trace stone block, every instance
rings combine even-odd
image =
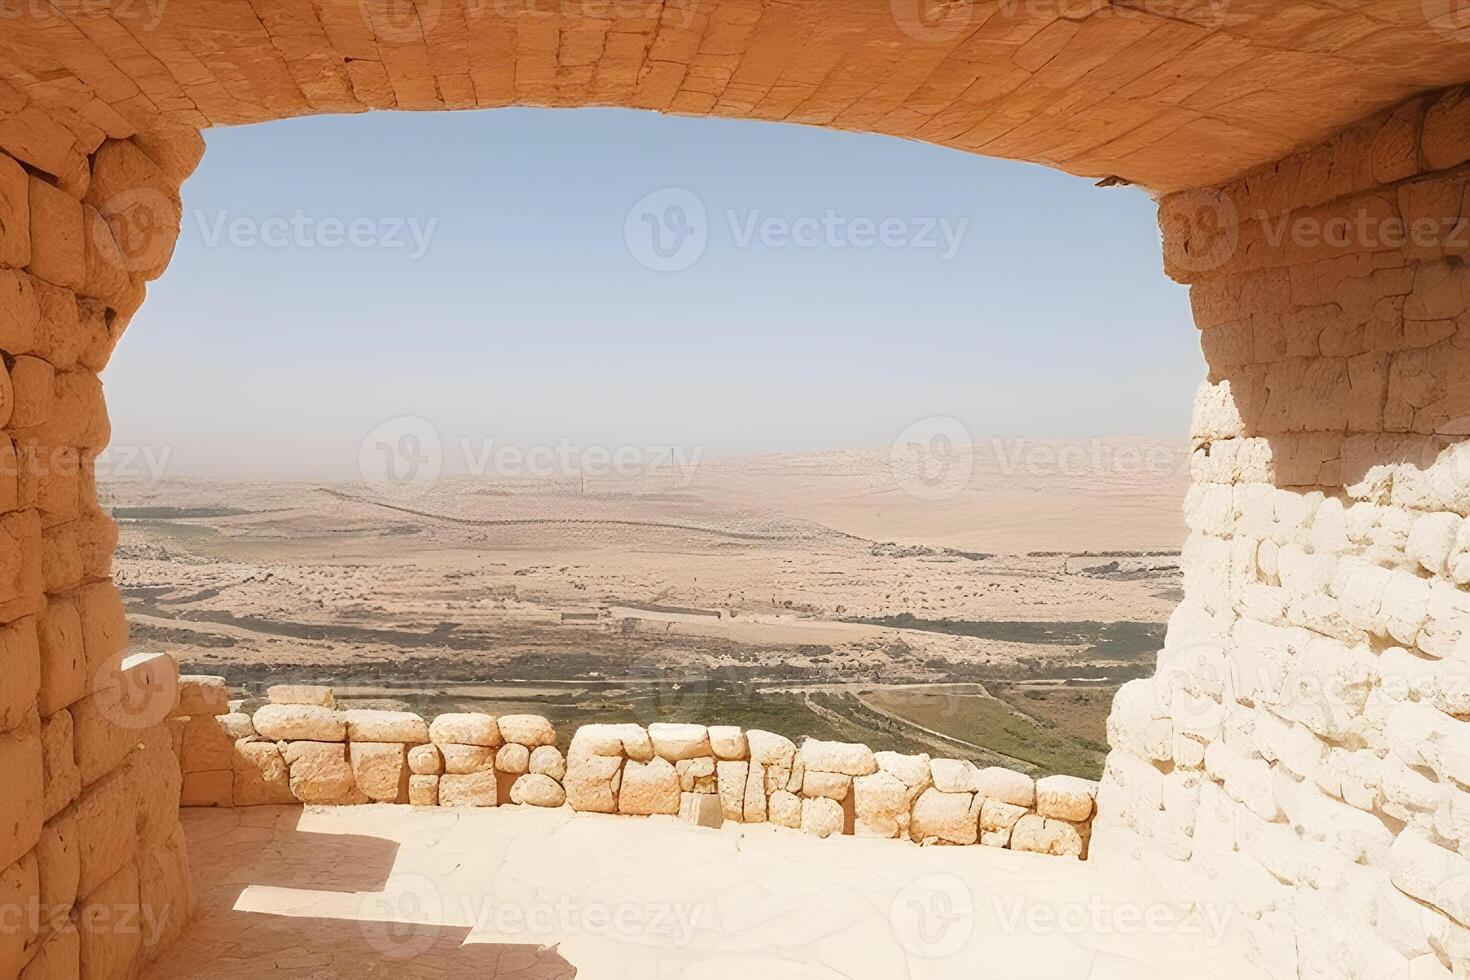
[[[722,808],[722,813],[725,820],[736,822],[744,822],[744,807],[745,789],[751,766],[749,762],[736,760],[717,760],[716,769],[717,786]]]
[[[529,769],[530,773],[546,775],[559,782],[566,774],[566,761],[561,751],[554,746],[539,746],[532,751],[529,758]]]
[[[20,859],[0,869],[0,908],[8,911],[6,928],[0,929],[0,976],[17,977],[28,958],[29,948],[37,937],[36,918],[29,914],[39,900],[38,862],[35,854],[26,854]]]
[[[803,799],[801,809],[801,832],[821,838],[843,834],[845,815],[841,804],[834,800],[823,797]]]
[[[1012,832],[1017,822],[1030,811],[1024,807],[993,799],[984,799],[981,806],[979,820],[980,843],[990,846],[1009,847]]]
[[[89,682],[88,694],[95,689],[97,681],[106,676],[120,663],[128,646],[128,632],[125,609],[120,594],[111,581],[86,584],[74,591],[80,621]]]
[[[90,695],[75,703],[70,710],[74,728],[74,749],[82,785],[87,786],[120,766],[138,742],[138,731],[117,723],[116,701],[96,695]],[[224,742],[223,764],[210,767],[221,768],[228,766],[228,744],[211,718],[204,720],[211,726],[217,739]],[[186,728],[185,753],[191,749]]]
[[[41,660],[36,617],[30,616],[14,622],[0,626],[0,732],[10,731],[20,727],[35,713],[41,687]]]
[[[283,749],[283,758],[289,768],[292,795],[303,803],[336,805],[366,802],[366,797],[357,789],[355,776],[347,755],[347,746],[340,742],[303,741],[288,742]],[[301,706],[279,706],[288,711]],[[261,712],[273,706],[262,706]],[[259,727],[259,712],[257,712],[257,727]]]
[[[623,768],[621,787],[618,794],[618,813],[644,815],[660,814],[677,815],[680,803],[680,788],[677,773],[672,764],[660,757],[644,762],[629,760]]]
[[[979,804],[975,795],[968,793],[947,793],[932,787],[920,794],[914,804],[909,829],[910,839],[920,842],[933,839],[952,844],[966,845],[976,843],[978,838]]]
[[[806,769],[856,776],[870,775],[878,770],[878,765],[873,753],[866,745],[809,739],[803,741],[800,751],[800,757]]]
[[[618,799],[624,761],[622,757],[587,754],[571,751],[567,759],[567,771],[563,783],[569,805],[576,811],[612,813],[618,810]],[[576,745],[574,736],[573,749]]]
[[[241,740],[233,745],[232,781],[232,798],[234,806],[277,805],[289,805],[297,801],[291,790],[290,771],[278,745],[274,742]]]
[[[439,715],[430,723],[429,732],[432,742],[441,745],[450,744],[471,745],[494,748],[500,746],[503,741],[495,718],[487,714],[477,713],[448,713]]]
[[[273,704],[286,705],[304,705],[335,709],[336,701],[331,687],[318,685],[283,684],[270,686],[266,692],[268,700]]]
[[[647,728],[655,752],[659,757],[671,762],[713,755],[708,728],[702,725],[688,724],[654,723]]]
[[[140,905],[139,875],[135,864],[129,861],[111,877],[86,896],[78,906],[81,976],[85,980],[93,978],[128,978],[136,975],[141,964],[142,930],[138,928]]]
[[[85,241],[81,201],[39,178],[32,176],[29,183],[31,256],[28,268],[33,275],[60,286],[79,291],[87,285]]]
[[[152,962],[181,936],[196,907],[196,898],[188,862],[187,847],[182,827],[175,823],[171,833],[162,843],[149,848],[138,860],[140,918],[143,923],[141,955],[145,963]]]
[[[416,806],[437,806],[439,802],[439,775],[419,774],[414,774],[409,777],[409,803]]]
[[[909,785],[887,768],[875,773],[852,779],[855,824],[854,833],[858,836],[888,838],[904,836],[907,832],[913,802],[927,785]]]
[[[41,312],[32,277],[23,272],[7,269],[0,269],[0,349],[12,354],[24,354],[33,350],[37,341]]]
[[[530,752],[526,745],[518,743],[508,743],[496,751],[494,765],[501,773],[520,774],[529,772]]]
[[[376,742],[380,743],[393,742],[405,744],[423,744],[429,741],[427,723],[419,716],[410,712],[389,711],[365,709],[351,709],[342,713],[349,741]]]
[[[346,737],[346,725],[340,713],[319,706],[299,705],[278,705],[273,703],[264,705],[257,709],[253,717],[255,728],[262,737],[276,741],[331,742],[343,742]]]
[[[838,801],[845,799],[852,790],[854,778],[843,774],[819,771],[808,768],[805,771],[800,794],[806,798],[823,797]]]
[[[1002,767],[988,767],[980,770],[976,777],[976,792],[983,798],[996,800],[1018,806],[1029,808],[1035,804],[1036,781],[1030,776]]]
[[[253,721],[250,715],[239,711],[233,711],[222,715],[216,716],[215,720],[219,727],[232,742],[241,739],[255,738],[258,734],[254,727]]]
[[[80,879],[80,859],[78,847],[78,830],[75,815],[69,813],[56,816],[45,825],[34,853],[38,864],[40,905],[45,921],[53,926],[65,920],[68,912],[77,899]]]
[[[711,749],[717,760],[741,761],[749,758],[749,746],[744,732],[736,725],[708,726],[707,732],[711,745]]]
[[[1073,822],[1082,822],[1092,818],[1098,786],[1097,782],[1066,775],[1052,775],[1038,780],[1036,784],[1036,810],[1042,817],[1057,818]]]
[[[408,750],[408,762],[412,775],[442,775],[445,769],[444,758],[440,748],[434,744],[414,746]]]
[[[48,819],[76,800],[81,790],[80,771],[76,765],[72,718],[67,710],[57,712],[42,722],[40,726],[44,785],[43,816]]]
[[[718,797],[712,794],[686,793],[681,794],[680,810],[678,814],[680,821],[695,826],[717,829],[723,825],[722,809]]]
[[[529,714],[513,714],[498,717],[497,723],[500,736],[504,742],[517,744],[530,748],[555,745],[556,734],[549,720],[542,716]]]
[[[794,829],[800,829],[802,823],[803,801],[801,797],[784,790],[778,790],[770,795],[767,806],[767,820],[774,825]]]
[[[746,737],[750,760],[754,765],[788,767],[792,765],[796,755],[796,745],[789,739],[780,735],[760,730],[747,730]]]
[[[497,750],[487,746],[451,744],[443,743],[438,745],[444,761],[444,772],[453,775],[462,775],[493,770]]]
[[[498,799],[496,774],[492,771],[464,774],[449,774],[439,777],[439,802],[441,806],[451,807],[458,806],[490,807],[497,805]]]
[[[19,974],[20,980],[80,980],[80,937],[75,925],[68,921],[48,936],[23,971]]]
[[[180,805],[184,807],[221,807],[226,808],[234,806],[233,795],[234,773],[230,768],[184,773],[182,777]]]
[[[407,765],[405,745],[400,742],[353,742],[349,744],[349,759],[358,789],[374,803],[406,803],[407,799],[409,769]]]
[[[1028,814],[1021,817],[1012,828],[1009,847],[1013,850],[1052,855],[1082,858],[1086,856],[1088,833],[1086,826],[1058,819],[1045,818],[1037,814]]]
[[[29,726],[0,736],[0,772],[3,776],[4,791],[0,793],[0,867],[9,867],[34,847],[40,838],[43,822],[43,760],[42,745],[38,726]]]
[[[561,807],[566,801],[566,794],[562,786],[548,775],[529,773],[518,777],[512,785],[510,792],[511,802],[541,807]]]
[[[21,166],[8,156],[0,155],[0,265],[15,269],[23,269],[29,264],[31,251],[30,232],[29,177]]]
[[[86,662],[83,646],[80,616],[71,596],[49,598],[38,620],[38,646],[41,674],[38,708],[42,716],[48,716],[74,703],[84,695],[87,683]]]
[[[932,759],[931,764],[931,775],[934,788],[944,793],[974,793],[979,789],[979,769],[972,763],[966,760],[942,759]]]
[[[717,790],[715,774],[716,759],[712,756],[706,756],[681,760],[675,763],[675,768],[678,775],[682,791],[716,794]]]
[[[180,675],[178,683],[179,701],[176,714],[192,717],[224,715],[230,712],[228,686],[224,677],[210,675]]]
[[[78,894],[84,896],[91,894],[133,859],[138,843],[136,821],[120,820],[117,816],[137,812],[140,806],[138,788],[125,769],[110,774],[83,792],[71,812],[75,818],[79,869]]]

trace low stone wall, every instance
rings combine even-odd
[[[564,756],[551,723],[542,716],[451,713],[427,720],[413,713],[338,708],[330,687],[292,685],[274,686],[252,716],[231,705],[223,677],[182,677],[177,713],[170,723],[182,771],[181,806],[398,803],[425,806],[492,806],[509,803],[638,816],[669,815],[701,826],[718,827],[725,823],[770,823],[820,837],[840,835],[907,839],[921,844],[984,845],[1086,859],[1098,784],[1064,774],[1034,778],[1002,767],[980,768],[967,761],[873,751],[865,745],[804,739],[799,744],[771,732],[689,724],[595,724],[578,727]]]

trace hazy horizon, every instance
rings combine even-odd
[[[1105,189],[1057,172],[902,140],[776,124],[668,117],[622,110],[496,110],[488,112],[321,117],[207,132],[211,152],[184,190],[184,227],[170,272],[154,285],[106,375],[117,450],[167,460],[166,476],[197,479],[356,480],[371,446],[433,432],[444,448],[446,476],[495,447],[609,453],[677,447],[704,460],[881,447],[902,436],[986,445],[994,438],[1067,441],[1128,435],[1183,440],[1190,396],[1205,371],[1185,292],[1162,275],[1152,201],[1134,189]]]

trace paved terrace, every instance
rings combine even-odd
[[[1240,958],[1228,907],[1186,918],[1178,907],[1153,899],[1140,877],[1087,863],[991,848],[920,847],[889,840],[837,838],[821,841],[768,825],[701,829],[666,818],[635,819],[513,806],[488,809],[428,810],[382,805],[323,809],[271,807],[183,812],[201,910],[182,940],[145,974],[151,980],[191,977],[414,978],[636,978],[646,980],[871,978],[877,980],[1022,976],[1039,980],[1261,976]]]

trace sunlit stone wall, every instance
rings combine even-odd
[[[189,910],[190,883],[176,804],[180,776],[165,726],[176,693],[177,667],[165,656],[127,658],[124,607],[110,576],[117,531],[94,498],[93,461],[110,437],[99,375],[144,295],[144,282],[163,271],[179,226],[178,187],[203,151],[197,133],[140,136],[103,104],[61,121],[0,82],[0,911],[0,978],[130,977],[179,933]]]
[[[1224,187],[1166,197],[1159,209],[1168,274],[1188,284],[1210,374],[1195,400],[1193,485],[1186,498],[1185,598],[1171,619],[1156,678],[1127,684],[1115,701],[1094,853],[1144,863],[1187,895],[1212,896],[1252,919],[1262,961],[1278,976],[1404,977],[1432,977],[1470,969],[1470,455],[1470,216],[1470,101],[1462,89],[1415,100]]]

